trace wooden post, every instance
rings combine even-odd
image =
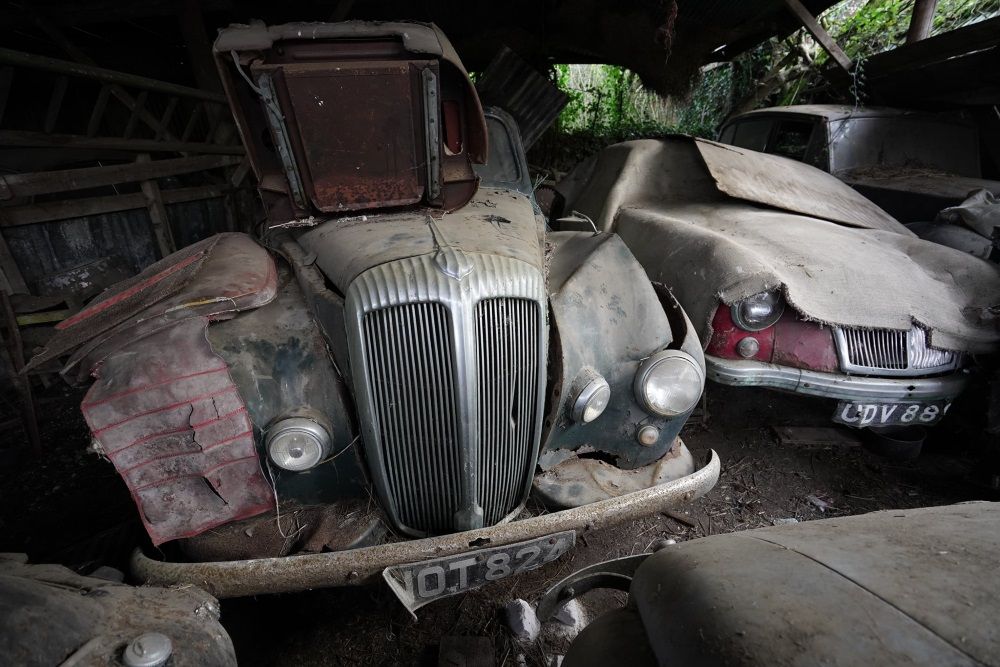
[[[5,290],[0,289],[0,298],[3,315],[8,331],[5,337],[12,368],[13,368],[12,380],[20,389],[23,405],[22,419],[26,429],[33,454],[37,455],[41,453],[41,442],[39,433],[34,399],[32,393],[30,376],[20,374],[25,364],[23,345],[20,335],[15,312],[11,302],[9,293]]]
[[[168,215],[156,180],[151,179],[141,182],[140,187],[147,200],[147,206],[152,223],[155,236],[162,257],[172,254],[176,249]],[[150,162],[150,155],[141,153],[136,162]]]
[[[0,232],[0,288],[10,294],[27,294],[28,290],[25,281],[17,263],[10,251],[5,239]],[[3,214],[0,211],[0,221],[2,221]]]
[[[212,45],[207,33],[199,0],[181,0],[179,19],[181,33],[185,42],[195,80],[199,88],[210,91],[221,92],[222,88],[217,69],[212,56]]]
[[[799,0],[783,0],[787,7],[796,17],[803,26],[844,71],[850,73],[853,67],[852,61],[846,54]]]
[[[938,0],[915,0],[906,39],[906,43],[910,43],[922,40],[928,37],[932,28],[934,15],[938,4]]]

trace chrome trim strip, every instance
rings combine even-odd
[[[462,479],[460,508],[455,517],[455,529],[471,529],[483,526],[483,510],[477,482],[480,468],[480,413],[479,406],[480,372],[477,346],[476,307],[481,301],[496,298],[524,299],[535,304],[538,329],[536,368],[540,374],[545,372],[547,345],[547,301],[542,273],[526,262],[494,255],[467,253],[452,248],[457,263],[470,267],[468,271],[454,274],[443,269],[436,260],[436,255],[428,254],[379,265],[363,273],[352,282],[346,293],[345,318],[355,392],[368,462],[376,489],[392,522],[407,534],[418,536],[425,534],[422,530],[404,523],[387,479],[383,444],[380,437],[381,426],[377,421],[377,401],[367,377],[369,365],[364,337],[365,316],[372,311],[421,303],[441,303],[448,311],[452,358],[453,387],[456,393],[458,450]],[[534,465],[540,440],[543,417],[545,381],[539,376],[536,387],[534,431],[531,435],[530,466]],[[530,491],[531,474],[529,470],[518,503],[523,503]]]
[[[594,530],[629,521],[677,507],[703,496],[715,486],[719,478],[721,468],[719,456],[713,451],[704,467],[680,479],[624,495],[572,509],[536,516],[491,527],[437,537],[390,543],[350,550],[282,557],[218,562],[186,563],[155,561],[137,549],[132,556],[129,569],[136,579],[147,584],[166,586],[184,584],[197,585],[218,598],[225,598],[367,584],[378,581],[385,567],[464,553],[482,546],[496,547],[536,538],[566,530]]]
[[[904,400],[933,400],[953,398],[962,392],[969,380],[964,372],[929,378],[876,378],[819,372],[748,360],[729,360],[706,355],[706,366],[709,378],[723,384],[739,386],[759,386],[802,394],[848,401],[871,400],[897,401]]]

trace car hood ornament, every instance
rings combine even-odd
[[[460,281],[472,272],[474,267],[467,254],[462,250],[447,240],[433,218],[428,217],[428,223],[436,248],[434,260],[439,270],[446,275]]]

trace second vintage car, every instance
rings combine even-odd
[[[856,189],[903,223],[932,221],[941,209],[960,204],[972,191],[983,190],[1000,196],[1000,181],[983,177],[979,128],[962,113],[936,113],[881,107],[857,107],[842,105],[796,105],[758,109],[732,118],[721,128],[719,140],[724,143],[799,160],[833,174]]]
[[[96,378],[82,406],[98,452],[109,458],[128,485],[153,544],[165,549],[166,561],[137,552],[132,567],[139,580],[164,584],[193,582],[220,597],[358,584],[384,579],[411,610],[429,601],[544,564],[572,549],[578,531],[640,516],[697,497],[712,488],[720,471],[715,455],[700,469],[678,435],[701,395],[706,376],[703,355],[694,327],[668,291],[655,289],[617,235],[548,231],[534,199],[517,128],[503,111],[485,110],[448,40],[431,24],[351,23],[234,26],[221,32],[214,47],[219,69],[258,182],[266,217],[261,243],[245,234],[222,234],[180,251],[110,291],[68,321],[38,361],[70,353],[68,366]],[[525,509],[530,492],[549,512]]]
[[[553,222],[559,228],[595,228],[620,234],[655,283],[667,284],[694,321],[705,350],[708,378],[724,384],[765,387],[835,400],[833,420],[854,427],[935,424],[965,387],[972,354],[996,351],[1000,334],[991,310],[1000,300],[1000,269],[994,264],[919,238],[878,207],[827,173],[785,158],[688,137],[615,144],[579,166],[559,187],[569,215]]]

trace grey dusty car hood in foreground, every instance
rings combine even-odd
[[[720,300],[728,305],[759,291],[781,288],[788,303],[808,319],[848,327],[909,330],[914,322],[928,329],[932,346],[969,352],[991,351],[1000,340],[1000,331],[982,312],[1000,301],[1000,268],[956,250],[921,240],[851,188],[818,169],[783,158],[687,137],[673,137],[662,140],[642,140],[613,145],[578,168],[561,187],[569,207],[590,216],[601,229],[619,233],[653,280],[671,286],[707,344],[711,334],[710,323]]]

